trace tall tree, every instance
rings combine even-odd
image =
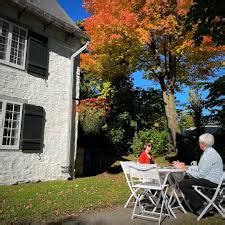
[[[194,76],[197,79],[206,79],[208,75],[213,75],[213,69],[220,66],[219,56],[223,54],[222,47],[218,48],[212,47],[210,38],[204,37],[203,45],[200,47],[193,48],[194,44],[191,38],[192,34],[185,31],[185,18],[187,11],[191,4],[191,0],[181,1],[169,0],[84,0],[84,6],[92,16],[84,22],[84,26],[92,41],[90,47],[92,54],[83,58],[84,69],[90,73],[108,78],[118,76],[127,76],[139,68],[145,70],[145,77],[149,79],[153,79],[159,83],[162,91],[162,95],[169,128],[174,144],[176,144],[176,135],[180,132],[180,128],[177,118],[174,93],[183,84],[188,84]]]

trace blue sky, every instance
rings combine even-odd
[[[82,0],[58,0],[59,3],[73,20],[76,21],[84,19],[90,16],[82,6]],[[134,78],[134,83],[136,87],[148,88],[149,87],[158,88],[159,90],[159,85],[156,83],[150,80],[143,79],[142,77],[142,73],[140,71],[135,73],[131,76]],[[179,104],[184,104],[188,103],[188,93],[189,89],[187,88],[183,88],[183,91],[179,93],[176,93],[176,99],[181,103]],[[206,98],[209,92],[205,91],[201,93],[202,97],[202,98]],[[218,71],[218,75],[220,75],[225,74],[225,69]],[[205,113],[207,113],[206,110]]]
[[[58,0],[59,3],[64,9],[71,18],[75,21],[84,19],[88,17],[89,15],[84,8],[82,8],[83,1],[81,0]]]

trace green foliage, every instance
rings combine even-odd
[[[150,89],[146,90],[142,89],[134,88],[133,84],[133,80],[128,78],[121,77],[114,80],[112,84],[113,90],[112,107],[108,117],[107,116],[108,131],[108,135],[110,138],[110,140],[117,140],[118,135],[120,142],[115,142],[119,144],[117,144],[116,148],[122,150],[127,151],[129,147],[127,144],[128,142],[132,142],[134,135],[140,130],[155,126],[159,129],[163,129],[166,124],[163,102],[161,98],[161,94],[159,90]],[[115,141],[112,142],[114,145]]]
[[[225,100],[225,75],[222,76],[212,83],[205,86],[205,89],[208,89],[210,93],[209,94],[207,97],[208,99],[207,103],[207,107],[211,107],[210,108],[218,106],[220,107],[223,103]]]
[[[150,88],[146,90],[142,89],[138,89],[138,96],[136,100],[137,108],[138,126],[138,130],[141,130],[146,129],[150,127],[155,127],[160,130],[165,129],[167,129],[167,122],[164,109],[164,104],[162,99],[161,92],[152,88]]]
[[[161,155],[161,156],[168,151],[171,147],[168,143],[168,138],[167,140],[168,134],[166,131],[160,131],[154,128],[152,129],[139,131],[137,135],[133,138],[133,143],[131,147],[136,155],[138,155],[143,149],[143,147],[146,142],[151,142],[152,144],[152,152],[154,156],[158,156]]]
[[[104,124],[105,124],[105,118],[101,115],[105,112],[104,111],[103,109],[97,109],[88,107],[84,107],[86,108],[80,113],[79,120],[80,124],[82,127],[83,131],[87,134],[96,134],[100,133]]]
[[[89,74],[83,73],[82,74],[80,82],[80,99],[84,99],[92,97],[97,97],[99,93],[98,89],[97,88],[102,82],[99,78],[98,80]]]
[[[112,144],[116,147],[122,143],[124,138],[125,132],[125,130],[120,128],[116,129],[117,128],[113,128],[109,130],[108,134]]]
[[[112,96],[113,95],[113,91],[111,86],[111,82],[107,81],[105,83],[104,81],[100,87],[99,85],[100,96],[104,98],[108,98]]]
[[[132,142],[134,135],[140,130],[146,129],[149,127],[155,127],[159,130],[163,130],[167,125],[161,93],[159,90],[149,89],[146,90],[138,88],[134,88],[133,81],[132,79],[125,77],[120,77],[114,78],[111,82],[100,80],[94,82],[93,77],[84,76],[81,85],[83,91],[82,95],[84,99],[81,102],[87,101],[84,96],[94,97],[99,96],[109,100],[110,102],[110,109],[108,112],[106,117],[102,117],[102,111],[96,110],[96,108],[97,107],[86,107],[80,109],[80,124],[85,134],[95,134],[100,133],[108,138],[115,149],[121,151],[127,151],[129,148],[128,143]],[[98,109],[104,108],[105,104],[97,108]],[[87,106],[93,106],[92,104]]]
[[[222,126],[225,127],[225,75],[222,76],[212,83],[205,86],[205,90],[207,89],[209,90],[209,94],[207,97],[207,101],[205,102],[207,109],[211,111],[212,115],[211,116],[217,120],[218,121],[219,121]]]
[[[213,0],[215,1],[207,0],[194,0],[194,3],[190,9],[189,13],[187,14],[186,23],[186,27],[188,31],[193,30],[195,31],[194,35],[194,39],[196,44],[199,45],[201,44],[203,40],[203,36],[206,35],[211,36],[213,41],[216,45],[224,45],[225,43],[225,24],[223,20],[221,19],[225,17],[225,11],[224,0]],[[194,28],[197,26],[197,29]]]
[[[197,87],[193,87],[195,88],[189,92],[189,93],[190,111],[193,116],[193,121],[196,128],[200,131],[200,130],[202,126],[202,118],[203,102],[199,93],[199,89]]]
[[[97,134],[101,132],[101,130],[105,128],[105,117],[107,116],[108,112],[110,109],[110,105],[109,101],[105,98],[99,97],[95,98],[88,98],[81,100],[80,99],[79,105],[76,107],[76,111],[79,112],[79,118],[80,124],[85,134]]]
[[[194,123],[192,115],[191,115],[188,113],[183,113],[181,116],[180,125],[182,130],[185,130],[186,129],[194,126]]]
[[[122,112],[118,114],[119,115],[114,114],[115,116],[116,117],[112,118],[112,114],[108,119],[108,131],[107,135],[109,139],[113,145],[116,150],[119,151],[127,150],[127,143],[131,137],[132,135],[133,137],[134,130],[132,126],[133,125],[130,114],[127,112]]]

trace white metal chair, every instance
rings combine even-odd
[[[162,185],[156,164],[136,164],[138,163],[129,165],[130,170],[131,184],[132,188],[136,190],[135,194],[137,195],[132,215],[132,219],[136,217],[151,219],[157,220],[160,225],[162,216],[163,215],[171,217],[170,211],[168,207],[168,200],[167,196],[168,184],[166,184],[166,178]],[[142,205],[141,199],[143,195],[149,197],[149,204]],[[137,174],[139,182],[136,182],[137,178]],[[164,206],[166,211],[164,211]]]
[[[136,188],[132,187],[131,183],[132,181],[131,182],[130,172],[130,168],[129,166],[134,164],[135,165],[136,163],[132,161],[120,161],[121,166],[123,171],[129,188],[131,192],[131,194],[124,206],[124,208],[126,208],[132,199],[133,197],[135,200],[133,203],[135,203],[136,199],[137,199],[137,195],[136,193],[138,190],[138,188]],[[136,182],[139,182],[139,174],[137,174],[136,177]],[[134,177],[134,174],[133,175]]]
[[[200,186],[193,185],[194,190],[206,200],[207,204],[203,211],[202,212],[197,219],[198,222],[207,212],[208,212],[213,208],[214,208],[220,213],[223,218],[225,218],[225,210],[223,206],[224,199],[225,195],[224,196],[225,176],[225,172],[223,172],[223,176],[222,176],[217,188],[211,188]],[[211,198],[206,195],[205,192],[209,191],[209,190],[214,192]],[[204,190],[204,194],[203,192]]]

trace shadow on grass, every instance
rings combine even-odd
[[[122,168],[120,164],[118,165],[112,165],[108,168],[107,172],[111,174],[117,174],[122,172]],[[130,161],[127,159],[122,157],[118,157],[117,159],[116,157],[116,161]]]

